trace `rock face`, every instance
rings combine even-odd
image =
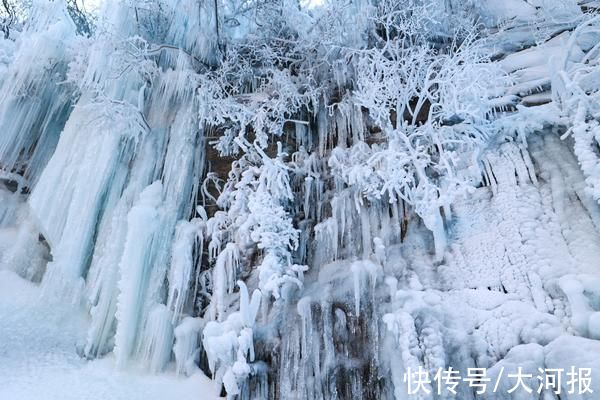
[[[1,41],[0,132],[0,266],[40,284],[46,299],[77,308],[90,318],[79,351],[89,360],[112,354],[119,369],[138,365],[157,373],[173,365],[178,374],[206,373],[229,398],[250,399],[479,399],[557,398],[557,388],[540,387],[537,376],[546,369],[600,369],[592,356],[600,338],[600,244],[599,171],[600,61],[597,1],[424,1],[329,3],[307,9],[287,2],[243,5],[228,0],[202,4],[193,0],[145,2],[106,0],[94,34],[85,38],[65,2],[35,1],[16,39]],[[473,368],[486,368],[487,391],[462,378],[455,387],[440,386],[440,373],[451,368],[465,378]],[[560,399],[594,398],[591,393],[572,390],[565,373]],[[429,377],[415,390],[412,379],[415,370]],[[516,373],[527,375],[520,391],[512,390]],[[593,371],[591,389],[600,389]],[[467,23],[469,15],[482,23]]]

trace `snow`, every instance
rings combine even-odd
[[[49,400],[112,399],[134,400],[197,399],[200,392],[206,400],[219,398],[213,383],[199,371],[189,378],[177,377],[172,373],[158,375],[148,374],[134,369],[119,371],[115,369],[115,361],[113,357],[90,361],[80,357],[77,351],[84,337],[87,320],[85,313],[73,309],[70,304],[51,304],[40,299],[40,288],[8,271],[0,271],[0,367],[0,398],[15,400],[45,399]]]

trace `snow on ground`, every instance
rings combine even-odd
[[[130,369],[121,371],[116,369],[112,357],[88,362],[77,354],[77,345],[85,333],[87,323],[85,315],[77,312],[70,306],[49,303],[41,299],[39,288],[10,271],[0,271],[0,400],[106,400],[134,400],[199,399],[206,400],[218,398],[213,382],[201,374],[186,378],[176,377],[173,373],[149,374]]]

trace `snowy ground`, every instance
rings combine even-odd
[[[85,333],[86,321],[84,315],[76,315],[71,307],[49,304],[40,300],[39,289],[33,284],[8,271],[0,271],[0,400],[65,400],[106,399],[117,400],[210,399],[217,398],[213,383],[200,374],[189,378],[181,378],[169,373],[154,375],[129,370],[117,371],[111,358],[92,361],[87,361],[79,357],[76,350],[81,337]]]

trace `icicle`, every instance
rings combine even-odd
[[[362,274],[362,266],[356,262],[351,265],[352,275],[353,275],[354,293],[354,298],[355,314],[358,318],[360,315],[360,301],[362,294],[362,288],[361,290],[362,282],[361,276]]]
[[[315,241],[318,243],[315,256],[318,263],[323,264],[334,261],[338,256],[338,244],[339,240],[338,225],[337,221],[333,218],[329,218],[314,227],[315,234]]]
[[[213,272],[213,299],[211,302],[214,306],[217,318],[220,320],[224,319],[226,309],[225,308],[225,296],[233,291],[237,276],[237,271],[240,257],[238,247],[233,243],[228,243],[223,251],[221,252],[217,258]]]
[[[307,149],[313,149],[312,133],[310,129],[308,124],[299,122],[295,122],[294,127],[295,125],[295,134],[299,141],[299,145]]]
[[[125,109],[119,110],[129,115],[114,123],[105,112],[104,105],[95,104],[88,109],[79,108],[71,116],[66,126],[56,151],[43,173],[29,200],[33,213],[40,224],[41,231],[50,244],[54,260],[50,263],[43,283],[47,292],[68,293],[69,282],[79,279],[86,270],[93,247],[93,242],[98,223],[107,207],[106,201],[116,199],[115,193],[120,193],[123,189],[125,177],[121,169],[132,157],[130,145],[143,130],[135,121],[137,113],[132,116]]]
[[[355,312],[358,318],[360,315],[360,309],[361,299],[366,291],[362,289],[366,287],[363,283],[366,274],[371,287],[366,286],[369,290],[365,293],[369,293],[373,294],[375,289],[376,284],[379,277],[382,273],[382,267],[368,260],[363,260],[361,261],[356,261],[351,264],[351,269],[353,277]]]
[[[337,133],[337,146],[342,148],[346,148],[347,146],[349,134],[349,128],[348,119],[344,108],[338,108],[334,112],[334,116],[333,121],[335,125],[334,129]]]
[[[305,214],[305,218],[308,219],[310,218],[312,213],[311,214],[312,209],[310,199],[311,201],[311,196],[314,180],[315,179],[311,176],[307,176],[304,180],[304,204],[303,209]]]
[[[443,260],[446,248],[446,234],[442,217],[438,209],[433,209],[427,217],[426,215],[423,219],[425,226],[432,232],[433,236],[435,252],[435,258],[437,262],[441,262]]]
[[[58,141],[58,136],[71,111],[71,88],[67,85],[58,85],[61,81],[66,79],[67,66],[73,56],[70,52],[69,46],[76,40],[76,29],[68,15],[64,1],[55,2],[45,0],[35,2],[32,6],[31,14],[25,30],[20,36],[16,53],[5,74],[5,78],[0,86],[0,132],[0,158],[3,167],[7,172],[20,171],[29,179],[30,188],[37,181],[40,172],[48,161]]]
[[[121,277],[119,284],[119,292],[116,315],[118,323],[115,338],[115,353],[117,365],[124,366],[134,351],[136,342],[139,337],[141,318],[140,311],[142,310],[144,294],[147,288],[150,273],[148,269],[150,265],[149,261],[150,249],[153,244],[153,238],[158,228],[159,216],[158,208],[161,204],[162,192],[162,186],[160,182],[155,182],[146,188],[140,195],[139,200],[129,213],[127,219],[127,234],[123,254],[119,266]]]
[[[314,383],[312,377],[312,370],[313,370],[311,361],[314,361],[313,342],[314,337],[313,332],[313,324],[311,306],[312,308],[312,299],[308,295],[298,301],[297,306],[297,310],[298,314],[301,318],[301,328],[302,326],[299,354],[302,361],[299,373],[299,381],[302,385],[301,390],[306,393],[303,397],[305,398],[314,392]]]
[[[323,332],[322,331],[323,349],[315,349],[322,354],[322,360],[321,375],[317,382],[323,390],[319,390],[319,395],[321,398],[328,399],[334,398],[333,393],[330,392],[330,385],[327,381],[329,372],[336,367],[336,361],[335,340],[343,341],[343,335],[346,331],[346,326],[345,313],[338,308],[332,313],[332,306],[329,299],[326,298],[321,301],[321,309]]]
[[[119,170],[119,176],[115,178],[113,185],[120,186],[124,176],[128,177],[128,183],[124,192],[110,191],[110,197],[106,201],[107,205],[116,203],[114,208],[107,206],[107,211],[99,227],[99,231],[95,244],[93,257],[87,278],[87,293],[90,306],[91,322],[89,326],[84,354],[90,358],[102,355],[112,350],[116,324],[116,313],[119,279],[120,279],[119,264],[122,257],[127,236],[127,216],[133,204],[151,179],[154,167],[153,157],[149,156],[137,158],[131,171]],[[145,155],[152,154],[150,141],[146,141],[139,147],[140,153]]]
[[[369,209],[365,207],[361,207],[360,214],[361,227],[361,231],[362,247],[363,253],[362,255],[363,259],[368,259],[372,252],[371,243],[371,225],[369,215]]]
[[[324,196],[325,191],[324,189],[325,183],[322,179],[318,178],[317,181],[316,191],[317,195],[317,200],[314,208],[316,209],[316,221],[321,221],[322,219],[322,209],[324,202]]]
[[[217,11],[213,9],[213,3],[209,3],[200,5],[198,3],[184,0],[180,0],[173,4],[173,17],[170,25],[168,34],[170,42],[182,47],[192,54],[207,62],[212,62],[215,54],[215,50],[217,45],[219,22],[214,19],[217,15]]]
[[[393,339],[394,345],[389,348],[398,350],[385,356],[391,361],[391,366],[392,370],[391,375],[393,380],[395,397],[397,399],[402,399],[407,394],[407,388],[406,384],[402,379],[404,372],[409,368],[414,371],[423,366],[419,360],[420,352],[418,341],[418,336],[416,331],[413,317],[409,313],[402,311],[391,314],[387,314],[383,316],[383,320],[386,325],[388,331]]]
[[[348,209],[347,200],[347,192],[342,193],[342,194],[335,197],[331,200],[332,214],[335,219],[334,223],[336,223],[337,229],[338,241],[342,244],[347,233],[346,230],[346,225],[349,221],[347,217],[347,207]]]
[[[140,339],[140,352],[142,361],[146,362],[151,372],[160,372],[164,367],[170,358],[174,337],[173,338],[172,313],[165,305],[159,304],[154,307],[150,312],[147,321]]]
[[[351,129],[353,137],[353,144],[360,142],[365,141],[365,123],[363,119],[363,113],[361,107],[353,104],[352,106],[352,110],[350,111],[351,115]]]
[[[324,155],[329,141],[328,130],[328,120],[326,107],[323,99],[319,103],[317,118],[317,125],[319,141],[318,140],[319,148],[319,154]]]
[[[203,228],[204,222],[198,219],[195,219],[190,222],[186,221],[180,221],[177,226],[171,254],[171,259],[169,273],[169,291],[167,305],[169,309],[173,311],[173,324],[178,320],[188,299],[188,292],[192,282],[194,266],[193,250],[196,244],[196,240],[199,239],[199,244],[196,248],[200,249],[200,253],[197,258],[202,259],[203,237]]]

